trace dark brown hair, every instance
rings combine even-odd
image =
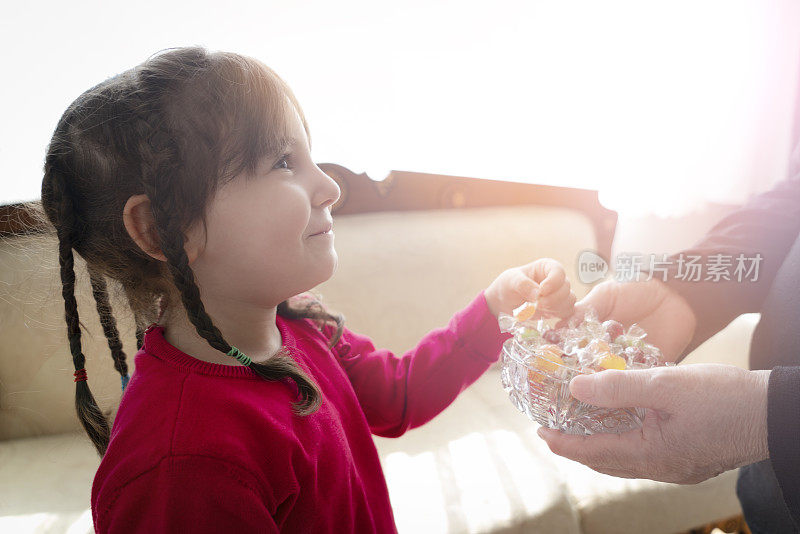
[[[262,158],[274,155],[285,145],[291,114],[297,111],[307,132],[307,122],[290,88],[270,68],[255,59],[231,53],[210,52],[199,46],[164,50],[138,66],[114,76],[81,94],[66,110],[57,125],[46,154],[42,187],[42,210],[56,231],[69,346],[76,371],[84,367],[75,285],[73,248],[86,261],[93,293],[115,367],[125,381],[128,369],[108,295],[106,277],[118,281],[134,314],[137,330],[137,347],[141,347],[144,328],[157,320],[159,308],[181,302],[197,332],[214,348],[226,354],[232,349],[205,311],[183,244],[187,230],[198,221],[205,225],[205,207],[220,185],[244,172],[253,173]],[[319,389],[283,348],[265,363],[251,363],[249,368],[268,381],[288,377],[298,386],[300,398],[293,407],[300,416],[314,412],[320,404]],[[141,250],[127,233],[122,220],[123,208],[129,197],[144,193],[150,200],[160,246],[168,261],[158,261]],[[109,421],[96,402],[85,380],[76,382],[76,409],[80,420],[101,457],[109,442]],[[278,304],[277,313],[285,318],[311,318],[319,329],[328,324],[338,327],[328,345],[332,347],[342,335],[343,317],[329,312],[313,297],[296,307],[291,299]]]

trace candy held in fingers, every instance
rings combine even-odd
[[[524,322],[530,319],[535,315],[537,307],[535,303],[527,302],[522,305],[514,310],[513,313],[515,319],[520,322]]]

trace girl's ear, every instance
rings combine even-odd
[[[123,223],[127,232],[140,249],[152,257],[161,261],[166,261],[166,258],[162,252],[160,247],[149,198],[143,194],[131,196],[127,201],[123,209]]]
[[[127,200],[123,210],[123,223],[128,233],[138,247],[150,256],[161,261],[168,261],[161,249],[149,198],[145,194],[133,195]],[[194,261],[199,254],[196,245],[186,242],[185,248],[190,264]]]

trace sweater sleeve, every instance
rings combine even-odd
[[[212,457],[192,455],[167,456],[154,467],[104,495],[100,494],[93,510],[95,531],[99,534],[137,532],[194,532],[201,533],[234,532],[273,533],[279,530],[264,500],[246,472],[231,463]]]
[[[345,328],[341,339],[333,349],[349,378],[372,432],[380,436],[395,437],[430,420],[448,406],[462,390],[479,378],[499,356],[503,343],[510,335],[500,331],[497,320],[489,310],[482,290],[468,306],[455,314],[446,327],[435,329],[424,336],[417,346],[399,357],[384,349],[377,349],[368,337],[354,333]]]
[[[800,367],[775,367],[770,374],[768,390],[768,445],[770,457],[774,472],[782,491],[785,502],[796,524],[800,527]]]
[[[697,317],[697,324],[693,338],[678,359],[679,361],[742,313],[759,312],[776,275],[800,230],[800,167],[794,178],[781,182],[771,190],[756,196],[739,209],[721,220],[700,240],[692,247],[668,257],[666,272],[653,274],[654,278],[666,278],[666,284],[685,299]],[[679,258],[688,259],[693,256],[701,257],[696,264],[705,265],[713,264],[714,256],[719,255],[732,258],[731,272],[740,253],[748,260],[761,256],[760,261],[746,261],[748,269],[754,263],[758,264],[757,278],[754,272],[740,281],[731,275],[729,280],[709,280],[704,271],[702,280],[683,280],[678,277]]]

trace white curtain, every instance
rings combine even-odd
[[[524,0],[489,2],[410,0],[390,5],[372,1],[200,1],[153,2],[145,0],[120,6],[104,2],[15,4],[0,22],[0,42],[6,51],[2,96],[4,123],[0,136],[1,203],[38,197],[45,146],[62,111],[81,91],[167,47],[196,44],[254,55],[275,69],[295,90],[311,124],[314,160],[339,163],[378,179],[397,169],[600,189],[602,202],[626,216],[643,214],[680,215],[711,202],[739,203],[786,175],[800,69],[800,3],[795,0],[564,1]]]

